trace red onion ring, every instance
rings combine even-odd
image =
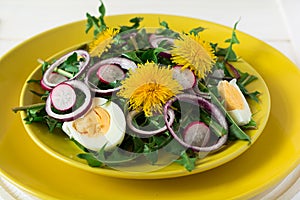
[[[172,99],[167,102],[164,107],[164,119],[167,127],[170,132],[175,139],[183,146],[187,148],[190,148],[196,151],[201,152],[209,152],[220,148],[227,141],[228,135],[229,134],[226,134],[219,138],[217,142],[213,145],[212,146],[204,147],[193,146],[186,143],[181,139],[179,138],[172,128],[172,123],[169,122],[166,114],[172,111],[174,116],[174,111],[170,109],[171,105],[176,101],[179,100],[200,106],[201,108],[205,110],[213,116],[223,128],[227,131],[228,129],[228,125],[226,121],[225,117],[217,107],[213,104],[208,101],[204,98],[199,96],[188,94],[179,94]]]
[[[85,83],[90,89],[92,91],[99,94],[108,94],[119,91],[120,89],[120,87],[113,88],[111,89],[107,89],[103,90],[98,88],[89,81],[89,77],[93,74],[91,73],[96,73],[97,70],[100,66],[108,64],[116,64],[120,66],[123,69],[127,70],[137,68],[137,65],[132,61],[126,58],[114,57],[115,58],[111,58],[100,61],[91,67],[87,72],[86,76],[84,80]]]
[[[161,35],[151,34],[149,37],[149,42],[153,48],[158,48],[159,44],[163,41],[165,41],[169,43],[170,44],[174,44],[174,39],[172,38],[166,37]]]
[[[71,121],[76,119],[84,115],[89,108],[90,110],[90,108],[92,104],[92,98],[91,93],[89,89],[82,81],[76,80],[72,80],[65,82],[67,83],[73,87],[78,89],[82,91],[85,95],[86,96],[85,99],[84,103],[77,109],[74,111],[70,113],[64,114],[59,114],[52,111],[52,107],[50,95],[48,97],[46,101],[46,105],[45,107],[46,111],[49,116],[54,118],[58,120],[65,121]]]
[[[129,112],[126,119],[128,127],[138,135],[143,137],[144,138],[150,137],[157,134],[161,133],[167,130],[167,126],[166,125],[162,127],[159,129],[151,131],[147,131],[136,128],[132,123],[133,120],[132,119],[140,112],[136,111],[132,111],[130,112]],[[172,123],[174,122],[175,116],[174,112],[168,111],[167,114],[169,117],[169,123],[173,124]]]
[[[82,73],[88,65],[90,61],[90,57],[87,51],[81,50],[76,50],[69,53],[68,53],[61,57],[50,66],[45,72],[43,76],[43,84],[51,88],[55,87],[57,84],[58,83],[53,83],[49,80],[52,73],[53,73],[54,69],[60,65],[65,61],[66,61],[68,57],[72,55],[73,53],[77,53],[77,55],[81,56],[85,59],[84,62],[80,66],[79,72],[73,77],[68,80],[73,80],[75,79],[82,74]]]

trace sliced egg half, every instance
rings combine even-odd
[[[83,116],[73,121],[68,122],[64,122],[62,128],[65,133],[71,138],[72,138],[89,150],[98,151],[104,147],[104,150],[111,150],[123,141],[125,134],[126,122],[125,117],[120,107],[115,103],[103,98],[94,98],[92,104],[91,109]]]
[[[217,87],[220,95],[224,101],[226,110],[227,110],[229,114],[237,124],[238,125],[240,126],[248,124],[250,122],[252,114],[248,103],[246,99],[242,93],[240,89],[236,83],[236,79],[233,79],[229,82],[225,80],[219,82]]]

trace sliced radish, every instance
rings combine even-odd
[[[55,84],[59,84],[63,82],[68,80],[68,78],[60,74],[56,73],[51,73],[49,77],[49,81],[50,81]]]
[[[51,88],[55,87],[58,83],[55,81],[54,83],[52,78],[54,70],[64,62],[74,53],[77,53],[77,56],[80,56],[84,58],[84,61],[80,64],[79,68],[79,72],[73,77],[68,79],[71,80],[75,79],[79,76],[80,76],[88,65],[90,61],[90,58],[89,53],[83,50],[76,50],[66,54],[53,63],[45,72],[43,76],[43,84]]]
[[[104,83],[110,83],[114,82],[118,80],[121,80],[125,78],[125,74],[123,70],[118,66],[114,64],[107,64],[100,66],[98,70],[97,71],[97,75],[100,81]]]
[[[51,102],[54,108],[60,111],[64,111],[68,110],[73,107],[76,101],[76,95],[75,91],[72,86],[66,83],[62,83],[58,85],[51,91],[50,95],[51,101]]]
[[[49,95],[46,101],[46,104],[45,109],[48,115],[58,120],[65,121],[71,121],[76,119],[80,117],[86,113],[90,108],[92,103],[92,97],[91,92],[87,86],[87,85],[82,82],[83,81],[75,80],[71,80],[61,84],[67,84],[77,89],[82,91],[85,96],[84,102],[75,110],[71,110],[73,111],[69,113],[57,113],[52,110],[53,104],[52,106],[52,101],[53,101],[51,97],[53,95]]]
[[[172,68],[173,72],[173,78],[179,82],[179,84],[181,84],[184,90],[188,89],[193,88],[196,82],[196,78],[194,74],[191,70],[186,68],[187,69],[182,69],[182,67],[180,66],[175,66]]]
[[[54,73],[54,72],[50,74],[49,77],[49,81],[52,83],[57,85],[68,80],[68,78],[60,74],[56,73]],[[44,80],[42,78],[40,83],[41,85],[41,87],[45,90],[50,91],[54,88],[47,86],[49,85],[45,84]]]
[[[43,79],[41,79],[40,82],[40,84],[43,90],[50,91],[54,88],[50,87],[44,83]]]
[[[165,104],[164,109],[164,119],[167,127],[169,131],[176,140],[184,147],[193,149],[194,151],[205,152],[209,152],[218,149],[223,145],[224,145],[227,140],[228,136],[228,134],[224,134],[224,135],[220,137],[216,143],[210,146],[201,147],[192,145],[187,143],[178,136],[175,132],[172,127],[172,123],[169,120],[167,116],[170,111],[174,113],[174,112],[171,108],[173,103],[178,100],[197,105],[213,116],[216,120],[222,127],[227,133],[228,127],[228,125],[224,114],[213,104],[209,102],[209,101],[202,97],[190,94],[180,94],[171,99]]]
[[[190,145],[195,146],[201,147],[205,146],[208,142],[210,137],[210,130],[208,126],[204,123],[199,121],[193,121],[195,122],[191,122],[184,130],[183,135],[183,141]]]
[[[118,87],[110,89],[101,89],[97,87],[98,86],[93,83],[92,83],[90,79],[91,75],[97,73],[98,70],[101,66],[106,65],[116,65],[121,67],[121,68],[126,70],[133,69],[137,68],[137,65],[132,61],[126,58],[114,57],[115,58],[111,58],[100,61],[91,67],[87,72],[86,76],[84,80],[86,84],[90,89],[93,92],[97,93],[101,95],[105,95],[110,94],[119,90],[120,90],[120,87]]]

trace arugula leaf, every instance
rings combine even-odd
[[[95,154],[89,153],[81,153],[77,155],[77,157],[82,159],[86,160],[89,166],[94,167],[101,167],[105,165],[97,159],[94,155]]]
[[[205,30],[205,28],[204,28],[200,26],[201,27],[194,28],[189,31],[189,33],[195,35],[196,36],[201,32]]]
[[[133,61],[138,63],[142,63],[142,60],[137,56],[136,51],[130,51],[132,52],[127,52],[122,54],[122,56],[123,56]]]
[[[63,70],[72,74],[73,77],[76,73],[80,72],[79,71],[79,67],[80,63],[81,60],[78,60],[78,56],[76,52],[75,52],[67,58],[62,64],[57,67],[57,69]]]
[[[130,22],[134,24],[130,26],[120,26],[120,30],[119,33],[133,29],[137,29],[140,25],[140,22],[145,18],[141,17],[137,17],[130,19]]]
[[[244,73],[240,71],[239,72],[240,76],[241,75],[239,79],[237,79],[237,84],[239,87],[242,93],[247,97],[248,97],[256,102],[259,102],[258,95],[259,97],[260,93],[259,91],[249,92],[246,88],[247,85],[254,81],[258,79],[257,77],[246,72]]]
[[[45,72],[51,64],[49,62],[43,61],[42,66],[42,74],[46,73]]]
[[[257,123],[251,118],[250,122],[247,124],[243,126],[242,125],[242,129],[256,129],[257,127]]]
[[[86,13],[87,21],[86,25],[86,29],[85,32],[88,33],[94,26],[94,37],[97,37],[97,35],[107,28],[106,24],[104,20],[105,12],[106,12],[105,7],[102,1],[100,0],[100,5],[98,10],[100,15],[97,17],[93,16],[88,13]]]
[[[169,29],[168,23],[165,21],[161,21],[159,22],[160,26],[161,26],[167,29]]]
[[[63,122],[61,122],[55,119],[50,117],[47,115],[46,114],[43,118],[46,122],[48,126],[49,130],[49,132],[53,132],[55,128],[57,128],[61,129],[62,125]]]
[[[144,151],[143,153],[146,158],[150,161],[152,165],[155,164],[158,160],[158,152],[157,150],[153,151],[146,143],[144,146]]]
[[[232,35],[230,39],[225,40],[225,42],[230,43],[228,48],[226,49],[224,50],[226,50],[226,54],[224,60],[225,61],[236,61],[237,59],[237,57],[234,51],[233,50],[233,46],[234,44],[238,44],[240,43],[237,37],[236,33],[236,29],[239,22],[238,20],[234,25],[232,32]]]
[[[181,155],[179,159],[174,161],[174,162],[182,165],[183,166],[190,172],[194,169],[195,169],[195,163],[197,159],[198,158],[190,158],[186,152],[184,151]]]

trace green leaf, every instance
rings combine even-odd
[[[88,13],[86,13],[87,21],[86,25],[86,29],[85,32],[88,33],[93,27],[94,29],[94,37],[95,37],[100,33],[107,28],[104,18],[105,16],[105,7],[101,0],[100,1],[100,5],[98,10],[100,15],[97,17],[93,16]]]
[[[143,152],[144,148],[144,143],[142,139],[138,137],[133,137],[133,145],[134,143],[133,148],[133,152],[139,153]]]
[[[45,61],[44,61],[42,65],[42,74],[44,74],[44,73],[48,68],[50,65],[50,63],[49,63]]]
[[[49,130],[49,132],[53,132],[55,128],[61,128],[62,126],[62,122],[59,121],[55,119],[50,117],[51,116],[46,115],[45,117],[44,115],[44,120],[45,120],[48,126]]]
[[[100,167],[104,165],[103,163],[98,160],[97,159],[92,153],[81,153],[77,155],[77,157],[82,159],[86,160],[89,166],[94,167]]]
[[[251,141],[250,137],[243,131],[242,130],[238,125],[235,124],[237,123],[231,123],[233,124],[229,127],[230,133],[230,134],[235,136],[237,139]]]
[[[144,151],[143,153],[146,158],[150,161],[152,165],[156,163],[158,159],[158,152],[157,150],[153,151],[152,151],[150,147],[149,149],[149,146],[145,144],[144,147]]]
[[[225,63],[227,61],[236,61],[237,59],[237,57],[233,50],[233,44],[238,44],[240,43],[237,37],[236,33],[236,29],[239,22],[240,21],[237,21],[234,26],[233,31],[232,29],[232,34],[230,39],[225,40],[225,42],[230,43],[228,48],[226,50],[226,54],[224,59]]]
[[[197,159],[198,158],[190,158],[185,151],[181,154],[181,155],[180,159],[174,161],[177,163],[183,166],[190,172],[194,169],[195,169],[195,163]]]
[[[242,129],[256,129],[257,127],[257,123],[251,118],[250,122],[247,124],[243,126],[242,125]]]
[[[259,97],[260,93],[259,91],[249,92],[246,88],[247,85],[258,79],[256,76],[248,74],[247,72],[244,73],[239,71],[240,77],[237,81],[237,85],[238,85],[242,93],[247,97],[257,102],[259,102],[258,95]]]
[[[106,26],[104,19],[105,13],[106,15],[106,10],[104,5],[102,1],[100,0],[100,4],[101,3],[99,7],[99,9],[98,9],[100,14],[99,19],[101,23],[101,24]]]
[[[140,25],[140,23],[143,19],[143,17],[137,17],[130,19],[130,22],[134,24],[130,26],[120,26],[120,31],[119,31],[120,33],[126,31],[133,29],[137,29]]]
[[[127,52],[122,54],[123,56],[133,61],[138,63],[142,63],[142,60],[137,56],[136,51],[130,51],[132,52]]]
[[[169,29],[168,23],[166,21],[163,21],[159,22],[160,26],[165,27],[163,28]]]
[[[189,33],[195,35],[196,36],[201,32],[205,30],[205,28],[204,28],[200,26],[201,27],[194,28],[189,31]]]

